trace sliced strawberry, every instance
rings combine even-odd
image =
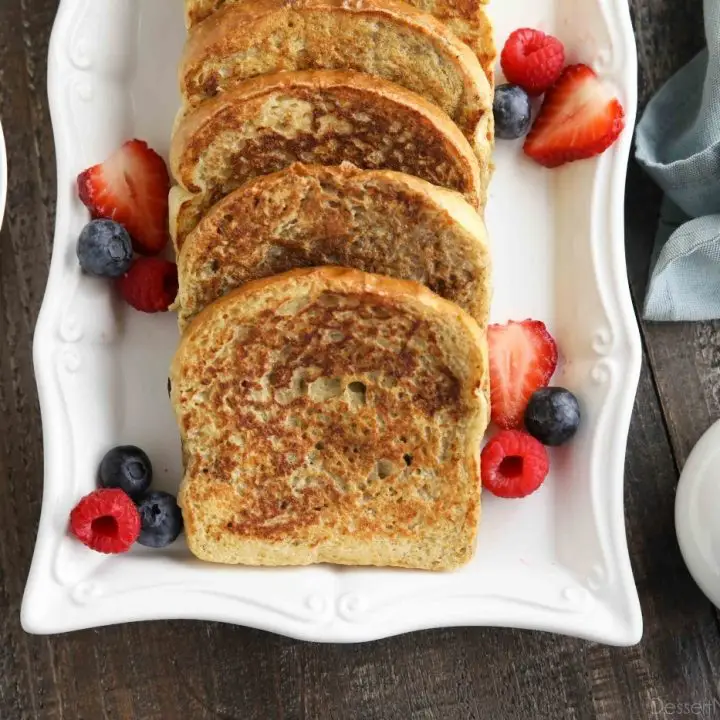
[[[615,142],[625,125],[625,115],[622,105],[590,67],[581,64],[566,67],[558,81],[547,93],[541,110],[525,142],[524,151],[530,157],[545,167],[556,167],[566,163],[595,156],[603,152]]]
[[[520,427],[530,398],[536,390],[547,385],[557,366],[558,353],[556,344],[543,322],[528,319],[521,322],[510,321],[507,325],[491,325],[488,329],[490,380],[491,386],[491,418],[498,426],[505,429]]]
[[[131,139],[105,161],[82,172],[77,179],[79,196],[94,218],[105,218],[114,220],[124,226],[133,240],[133,247],[137,252],[151,255],[159,253],[165,246],[168,240],[168,194],[170,186],[169,175],[164,160],[143,141]]]

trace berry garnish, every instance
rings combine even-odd
[[[495,495],[504,498],[522,498],[534,492],[541,486],[549,471],[549,461],[546,449],[540,442],[525,432],[514,430],[503,430],[488,442],[481,454],[481,470],[482,486]]]
[[[158,548],[164,547],[175,541],[183,529],[183,518],[175,497],[167,492],[155,491],[144,496],[139,503],[138,508],[141,520],[141,529],[138,541],[141,544],[149,547]]]
[[[521,427],[526,408],[532,394],[538,389],[547,385],[556,368],[558,356],[556,343],[541,321],[525,320],[521,322],[510,321],[507,325],[490,325],[488,329],[490,381],[491,385],[491,418],[502,429]]]
[[[510,35],[501,53],[501,65],[508,82],[521,86],[531,95],[540,95],[548,90],[559,78],[565,63],[565,53],[563,45],[557,38],[534,29],[523,28],[515,31]]]
[[[495,90],[493,108],[496,137],[503,139],[516,139],[526,135],[530,127],[531,119],[531,103],[528,95],[519,85],[506,84],[498,86]]]
[[[536,391],[530,399],[525,414],[525,424],[528,432],[546,446],[558,446],[570,440],[576,434],[581,418],[580,408],[576,397],[570,391],[560,387],[546,387]]]
[[[126,552],[138,538],[141,526],[139,513],[131,498],[120,489],[99,489],[82,498],[70,513],[70,532],[89,548],[102,553],[113,554]]]
[[[164,248],[169,237],[168,224],[168,194],[170,187],[170,179],[164,160],[143,141],[133,140],[126,143],[105,161],[82,172],[77,179],[79,197],[91,212],[93,218],[105,218],[114,220],[124,226],[131,236],[135,251],[146,254],[157,254]]]
[[[574,65],[565,69],[558,82],[547,94],[539,114],[524,144],[525,153],[540,164],[550,168],[574,161],[589,158],[602,153],[613,144],[623,130],[625,123],[625,115],[623,107],[611,91],[597,76],[591,68],[585,65]]]
[[[120,488],[132,498],[137,499],[148,489],[152,480],[152,465],[146,453],[136,446],[127,445],[113,448],[106,453],[101,462],[99,469],[99,481],[101,486],[107,488]]]
[[[166,311],[175,299],[178,289],[178,281],[177,266],[172,262],[158,258],[149,258],[141,257],[135,261],[128,272],[117,280],[118,287],[124,299],[133,307],[138,310],[149,313]]]
[[[122,275],[128,270],[132,262],[133,253],[131,239],[129,235],[123,226],[111,220],[100,219],[90,221],[83,229],[79,237],[76,250],[79,263],[82,269],[91,275],[114,278]]]

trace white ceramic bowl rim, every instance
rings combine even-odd
[[[8,177],[7,158],[6,147],[1,122],[0,124],[0,228],[2,225],[6,203],[7,191],[7,181]]]

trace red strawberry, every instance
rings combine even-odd
[[[176,264],[160,258],[137,258],[128,272],[117,280],[118,287],[124,299],[133,307],[138,310],[149,313],[166,311],[175,299],[178,289],[178,276]]]
[[[545,167],[556,167],[568,162],[592,157],[603,152],[615,142],[625,125],[623,106],[590,67],[581,64],[567,67],[554,87],[548,91],[540,112],[525,142],[524,150],[527,155]]]
[[[504,430],[492,438],[483,449],[481,456],[481,472],[482,486],[495,495],[504,498],[522,498],[534,492],[541,486],[549,471],[549,461],[546,449],[540,442],[525,432],[514,430]]]
[[[521,322],[510,321],[507,325],[490,325],[488,329],[490,380],[491,386],[491,419],[502,428],[520,427],[530,398],[536,390],[547,385],[556,368],[558,356],[556,344],[543,322],[528,319]]]
[[[125,553],[139,537],[141,526],[140,515],[134,503],[126,493],[119,489],[99,489],[82,498],[70,513],[70,532],[89,548],[102,553]]]
[[[557,38],[534,29],[523,28],[513,32],[509,37],[501,54],[501,65],[508,82],[519,85],[531,95],[541,95],[556,82],[562,71],[565,61],[565,53],[563,45]]]
[[[164,160],[143,141],[131,140],[110,156],[104,163],[91,167],[80,174],[77,179],[79,196],[94,218],[105,218],[114,220],[124,226],[132,238],[134,250],[144,254],[158,254],[165,246],[169,237],[168,224],[168,194],[170,187],[170,180]]]

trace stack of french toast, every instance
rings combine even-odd
[[[203,560],[246,565],[304,565],[314,563],[395,566],[439,570],[459,567],[473,556],[480,512],[479,446],[489,418],[486,330],[490,295],[490,259],[483,214],[492,167],[494,46],[491,26],[481,0],[410,0],[185,0],[188,36],[179,71],[182,102],[172,136],[170,222],[177,258],[180,289],[175,304],[182,336],[171,370],[171,397],[181,433],[185,474],[179,497],[190,551]]]

